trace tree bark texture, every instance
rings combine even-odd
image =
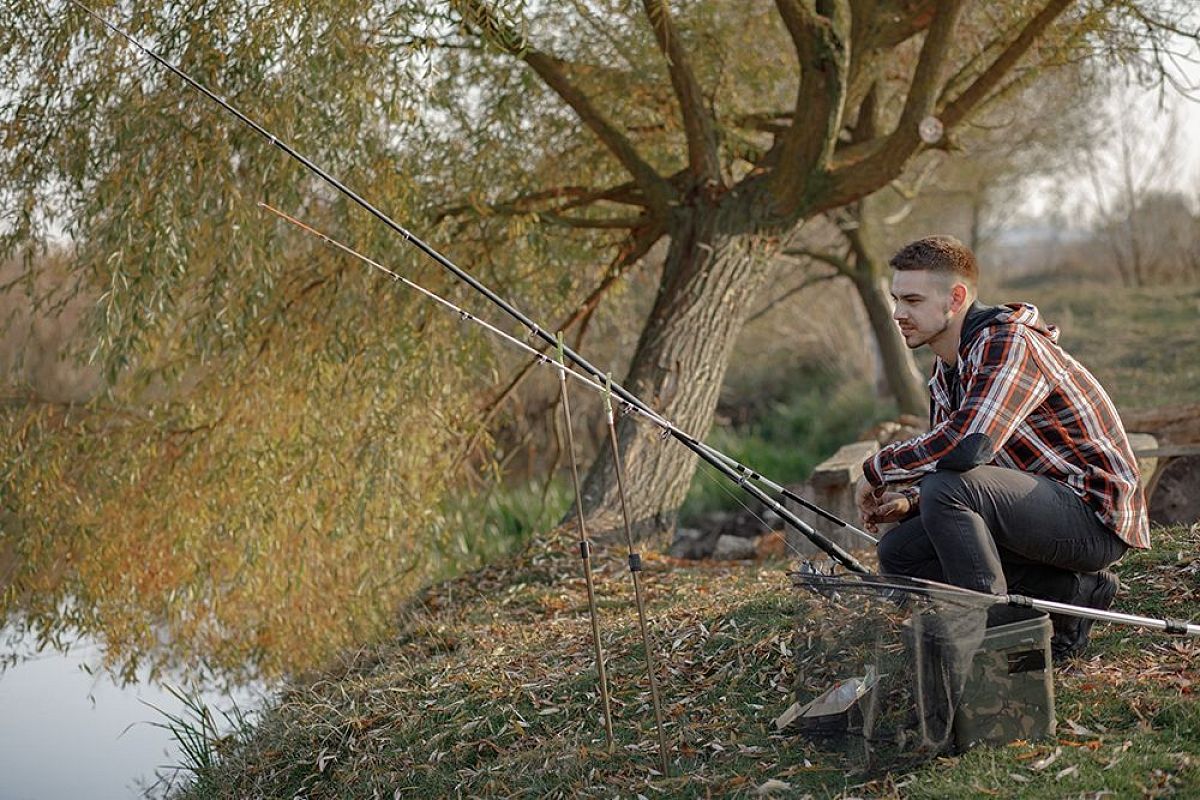
[[[846,273],[853,283],[865,309],[878,346],[887,383],[901,413],[924,417],[928,410],[928,396],[925,380],[920,376],[912,352],[904,341],[892,317],[892,306],[885,272],[886,258],[878,256],[880,249],[876,228],[880,213],[875,196],[863,197],[855,209],[858,224],[843,231],[850,245],[850,252],[846,260]]]
[[[670,227],[670,243],[659,291],[643,330],[623,385],[684,431],[703,438],[710,427],[729,358],[773,255],[773,238],[756,231],[753,218],[755,202],[752,196],[729,194],[718,203],[703,199],[674,211]],[[658,429],[631,414],[622,416],[617,405],[617,428],[630,516],[637,537],[672,528],[696,468],[697,456],[672,438],[663,439]],[[606,452],[594,461],[584,481],[583,500],[591,531],[599,538],[610,538],[622,528],[612,456]]]

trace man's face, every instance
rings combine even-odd
[[[948,329],[953,316],[952,308],[953,302],[952,294],[955,281],[951,276],[924,270],[893,271],[891,294],[895,302],[893,316],[908,347],[914,349],[929,343]]]

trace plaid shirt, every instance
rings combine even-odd
[[[1136,462],[1116,410],[1096,378],[1057,345],[1058,329],[1041,321],[1036,307],[1026,304],[1006,305],[983,329],[960,344],[958,370],[937,358],[930,384],[931,399],[931,430],[912,439],[884,447],[863,465],[864,475],[873,485],[914,480],[929,473],[970,434],[984,434],[973,438],[990,446],[976,461],[1050,477],[1068,486],[1089,505],[1112,531],[1133,547],[1146,548],[1150,545],[1147,516]],[[953,394],[963,398],[955,404]]]

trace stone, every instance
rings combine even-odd
[[[701,530],[689,528],[678,528],[668,553],[672,557],[682,559],[696,560],[706,558],[716,543]]]
[[[753,559],[756,555],[756,539],[727,535],[721,535],[717,540],[715,549],[712,554],[713,558],[719,560],[734,560]]]

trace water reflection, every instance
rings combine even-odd
[[[83,638],[72,643],[67,654],[56,652],[39,653],[0,673],[0,800],[51,800],[85,798],[92,800],[122,800],[139,796],[155,781],[155,772],[179,764],[179,754],[168,732],[150,723],[166,721],[151,705],[175,715],[185,714],[181,701],[160,685],[143,680],[122,688],[102,674],[89,675],[85,667],[100,660],[99,646]],[[262,688],[254,687],[227,692],[201,692],[201,700],[214,710],[229,708],[235,702],[240,709],[251,709],[261,702]],[[19,643],[17,653],[31,652],[33,640]],[[0,641],[6,641],[9,631],[5,631]],[[219,724],[222,714],[214,714]]]

